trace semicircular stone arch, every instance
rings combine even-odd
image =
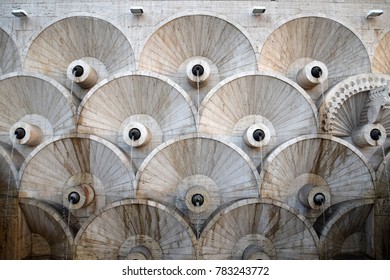
[[[369,56],[365,47],[362,42],[355,33],[341,23],[331,19],[317,16],[303,16],[289,21],[276,28],[266,40],[260,52],[259,68],[278,72],[301,84],[298,77],[299,71],[314,61],[319,61],[323,73],[327,72],[327,78],[306,89],[314,100],[320,98],[322,93],[328,88],[349,76],[361,73],[367,73],[371,72],[371,65]]]
[[[165,143],[156,148],[138,169],[136,190],[137,198],[157,200],[179,210],[190,222],[199,238],[202,226],[208,218],[218,207],[239,199],[251,197],[259,197],[259,174],[248,156],[240,149],[232,143],[226,143],[217,138],[213,138],[208,135],[194,134],[176,138]]]
[[[75,134],[57,137],[41,145],[27,158],[20,171],[20,180],[19,197],[28,198],[33,198],[60,205],[69,209],[76,218],[83,221],[96,211],[113,202],[127,198],[134,197],[135,168],[130,158],[119,148],[110,142],[96,136]]]
[[[200,123],[199,128],[200,132],[223,137],[229,142],[235,143],[249,155],[257,166],[269,151],[282,143],[298,136],[317,132],[317,109],[308,94],[300,88],[297,84],[278,74],[263,72],[245,72],[226,79],[213,89],[209,93],[203,101],[200,108]],[[249,133],[258,129],[264,132],[263,139],[255,139]]]
[[[257,70],[257,61],[255,52],[252,43],[244,33],[232,23],[218,17],[205,14],[197,14],[180,16],[166,23],[155,31],[147,41],[141,53],[139,68],[155,72],[167,76],[176,82],[188,92],[195,104],[199,103],[208,91],[220,81],[240,71],[250,71]],[[198,64],[204,66],[205,73],[201,74],[198,87],[196,77],[186,70]]]
[[[190,227],[180,214],[166,206],[156,202],[148,200],[134,199],[129,199],[107,205],[105,208],[90,217],[80,230],[75,239],[76,249],[76,259],[133,259],[196,259],[196,252],[195,247],[196,239]]]
[[[127,152],[138,167],[153,149],[172,138],[185,134],[196,132],[195,109],[188,95],[176,84],[164,77],[147,72],[126,72],[116,75],[101,83],[89,92],[82,102],[79,108],[78,133],[92,134],[106,139],[114,143]],[[129,137],[129,133],[135,128],[139,129],[144,128],[140,136],[142,143]]]
[[[208,223],[202,234],[200,241],[200,253],[204,259],[231,259],[236,260],[245,259],[249,260],[264,259],[276,260],[277,259],[300,259],[304,257],[306,259],[319,259],[318,242],[318,237],[308,221],[302,216],[298,214],[290,207],[282,203],[268,199],[244,199],[233,203],[215,213]]]
[[[262,181],[261,190],[261,197],[280,201],[289,205],[313,223],[328,208],[335,204],[345,201],[360,199],[372,199],[376,196],[375,185],[375,174],[367,160],[359,150],[349,143],[338,138],[327,135],[306,135],[291,140],[279,146],[269,154],[265,160],[264,167],[261,174]]]
[[[28,50],[24,64],[24,70],[40,73],[55,79],[82,99],[88,89],[98,82],[117,72],[135,70],[135,64],[134,53],[132,47],[124,34],[114,25],[105,20],[90,16],[72,16],[56,21],[48,26],[33,38]],[[75,77],[69,76],[74,69],[69,70],[73,63],[80,60],[86,63],[82,65],[90,83],[80,86]],[[90,66],[93,70],[86,71]]]
[[[0,112],[0,141],[11,144],[25,157],[35,149],[37,145],[53,138],[53,137],[76,132],[76,126],[75,121],[76,109],[75,101],[66,89],[57,82],[41,74],[11,73],[1,77],[0,82],[0,105],[2,109]],[[25,135],[17,136],[17,128],[23,128]]]
[[[369,259],[374,258],[375,252],[369,244],[374,241],[374,230],[372,218],[369,214],[373,212],[374,204],[374,199],[361,199],[342,202],[332,206],[320,216],[313,226],[320,237],[321,258],[326,259]]]

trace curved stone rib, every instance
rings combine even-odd
[[[105,140],[95,136],[77,135],[70,135],[68,136],[58,137],[47,143],[36,150],[27,158],[20,171],[20,197],[31,197],[60,204],[72,209],[75,216],[79,218],[85,218],[108,203],[134,196],[133,184],[135,175],[135,170],[130,159],[117,147],[111,143]],[[91,197],[95,197],[92,202],[88,201],[82,209],[74,208],[68,200],[68,191],[75,188],[83,187],[85,183],[93,192]]]
[[[150,254],[151,259],[195,259],[195,250],[194,246],[195,238],[189,226],[181,216],[173,210],[161,204],[152,201],[142,200],[124,200],[107,206],[96,214],[90,217],[80,230],[75,240],[76,248],[76,259],[121,259],[132,258],[138,255],[132,254],[134,247],[141,246],[146,247]]]
[[[234,203],[215,213],[213,217],[208,223],[202,235],[200,242],[201,246],[200,251],[205,259],[242,259],[246,257],[244,253],[249,246],[257,246],[257,256],[266,259],[318,259],[317,244],[318,238],[305,218],[296,213],[289,207],[281,203],[271,200],[245,199]]]
[[[97,135],[106,139],[118,145],[129,154],[133,155],[132,159],[139,165],[154,148],[167,140],[179,135],[195,132],[196,127],[195,123],[194,108],[187,94],[179,87],[165,78],[155,75],[142,72],[135,73],[125,73],[114,77],[97,87],[86,96],[81,105],[81,109],[79,121],[78,132]],[[150,141],[141,149],[132,147],[130,141],[124,141],[124,135],[129,133],[128,128],[128,124],[136,122],[141,124],[146,127],[150,137]]]
[[[27,53],[24,68],[26,70],[41,73],[56,80],[70,89],[71,87],[71,82],[67,77],[67,69],[70,63],[76,60],[85,59],[98,73],[98,80],[120,71],[135,69],[133,49],[124,34],[116,27],[107,21],[97,18],[86,16],[72,16],[74,17],[65,18],[55,22],[44,29],[32,42]]]

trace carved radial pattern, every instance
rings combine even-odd
[[[88,210],[79,209],[74,211],[75,215],[84,217],[92,213],[98,209],[109,203],[125,198],[133,197],[134,193],[133,187],[134,171],[131,161],[121,150],[109,142],[95,136],[85,136],[80,135],[76,136],[59,137],[34,151],[27,159],[21,169],[20,197],[29,197],[52,202],[70,207],[67,196],[64,201],[64,195],[69,188],[85,184],[89,185],[92,189],[94,194],[94,198],[90,205],[86,205]]]
[[[148,40],[142,52],[140,62],[140,69],[150,70],[157,73],[170,77],[187,91],[191,94],[195,94],[197,90],[188,85],[186,73],[186,68],[191,59],[200,58],[206,61],[210,67],[210,77],[207,86],[200,91],[202,95],[220,81],[240,71],[248,71],[257,69],[257,61],[253,47],[248,39],[242,31],[232,24],[219,18],[207,15],[190,15],[177,18],[165,24],[156,31]]]
[[[142,246],[149,254],[148,258],[155,259],[191,259],[195,259],[194,240],[194,235],[186,222],[179,214],[167,207],[155,202],[142,200],[125,200],[108,206],[98,213],[90,218],[80,230],[75,240],[76,246],[76,259],[125,259],[134,257],[134,249]]]
[[[4,30],[0,28],[0,75],[16,71],[20,71],[21,67],[21,61],[19,53],[17,47],[15,43],[12,39]]]
[[[324,193],[329,193],[330,204],[335,204],[343,201],[366,198],[373,198],[375,195],[373,180],[374,177],[373,172],[360,152],[350,144],[337,138],[328,136],[303,136],[292,140],[283,144],[276,149],[267,157],[262,174],[263,180],[261,188],[261,193],[262,197],[268,197],[288,204],[293,207],[298,209],[302,214],[308,214],[308,209],[300,203],[299,197],[299,193],[302,187],[308,184],[321,187]],[[317,217],[322,211],[313,214]],[[327,206],[324,204],[323,211]]]
[[[72,259],[73,243],[73,228],[68,226],[67,222],[63,219],[62,214],[58,213],[53,207],[45,203],[32,199],[21,199],[20,204],[23,214],[23,216],[28,226],[28,231],[24,233],[20,241],[21,242],[26,242],[25,248],[40,246],[43,244],[34,244],[34,238],[31,238],[31,234],[39,234],[47,243],[49,248],[46,248],[48,255],[40,256],[41,257],[56,259]],[[31,252],[28,250],[24,253],[25,257],[31,257]],[[41,251],[45,251],[44,248],[40,248]]]
[[[251,251],[259,257],[266,259],[318,259],[317,244],[318,239],[315,233],[310,227],[303,217],[292,212],[290,208],[280,203],[269,200],[248,199],[236,202],[215,214],[205,229],[201,239],[201,247],[200,251],[203,255],[205,259],[245,259],[248,251],[252,246],[258,251]]]
[[[2,77],[0,81],[0,138],[2,142],[11,143],[10,134],[10,130],[13,125],[19,122],[23,122],[40,127],[43,135],[42,142],[54,136],[61,135],[75,131],[75,122],[74,118],[75,112],[75,105],[73,100],[65,88],[64,88],[56,82],[41,75],[21,74],[11,74]],[[16,148],[22,153],[26,155],[32,150],[28,147],[17,144]]]
[[[107,139],[115,143],[130,154],[133,154],[133,160],[137,158],[138,166],[143,160],[155,147],[173,137],[179,135],[195,132],[195,123],[193,107],[187,94],[178,87],[168,81],[167,79],[163,80],[157,77],[144,74],[124,74],[123,76],[115,77],[88,94],[81,105],[82,109],[80,114],[78,131],[82,133],[94,134]],[[150,141],[144,148],[131,148],[123,139],[123,133],[128,134],[128,130],[124,132],[126,125],[132,122],[138,122],[145,126],[149,130],[150,136]]]
[[[189,215],[192,223],[200,231],[199,224],[203,223],[213,211],[221,205],[241,198],[254,197],[259,197],[258,174],[250,160],[240,149],[232,144],[228,145],[216,139],[200,136],[192,137],[188,136],[159,146],[144,162],[137,173],[137,197],[157,200],[178,208],[181,212]],[[192,197],[197,194],[203,195],[204,203],[198,207],[192,201]]]
[[[347,254],[351,254],[347,257],[350,259],[354,254],[356,258],[367,258],[367,256],[373,257],[374,253],[367,245],[370,241],[371,229],[370,229],[368,217],[373,208],[373,199],[367,199],[365,200],[359,200],[343,202],[333,206],[326,211],[317,221],[314,225],[315,230],[318,232],[322,245],[323,254],[325,259],[340,258],[345,259]]]
[[[299,60],[316,60],[325,64],[328,69],[329,74],[328,78],[330,86],[349,76],[361,73],[368,73],[371,69],[369,56],[363,44],[357,36],[350,30],[341,24],[330,19],[318,17],[302,17],[287,22],[274,31],[267,39],[261,51],[260,58],[260,67],[265,69],[279,72],[287,75],[294,66],[294,63],[299,65]]]
[[[26,57],[25,66],[25,70],[41,73],[47,76],[54,78],[62,84],[70,85],[67,79],[67,69],[70,63],[76,60],[84,58],[96,68],[103,64],[104,72],[109,75],[119,71],[134,69],[134,58],[132,48],[123,33],[116,27],[106,21],[97,18],[82,16],[73,16],[75,17],[66,18],[56,22],[46,28],[35,38],[30,47]]]
[[[374,89],[386,86],[390,84],[390,76],[377,74],[362,74],[349,77],[336,85],[326,93],[324,101],[321,104],[320,110],[321,128],[327,132],[337,136],[350,136],[355,128],[359,125],[361,125],[360,121],[363,109],[370,91]],[[380,122],[387,130],[390,130],[390,114],[386,108],[383,113]]]
[[[266,74],[255,73],[251,74],[240,75],[228,80],[219,87],[209,93],[203,102],[200,111],[201,115],[200,122],[200,131],[212,134],[229,136],[229,141],[232,140],[249,154],[254,156],[252,149],[247,147],[243,142],[243,137],[245,130],[252,125],[257,124],[263,124],[268,128],[271,135],[271,141],[261,151],[265,155],[267,151],[284,142],[295,137],[316,132],[316,109],[309,96],[303,91],[283,78]],[[258,154],[260,149],[256,149],[254,152]]]
[[[372,66],[374,74],[375,73],[381,73],[390,75],[390,32],[387,32],[384,37],[380,40],[376,48],[373,58]]]

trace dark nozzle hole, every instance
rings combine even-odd
[[[256,129],[253,133],[253,137],[256,141],[260,142],[261,141],[265,138],[265,132],[261,129]]]
[[[323,72],[321,68],[317,66],[314,66],[311,70],[311,72],[312,76],[316,78],[320,78],[322,76]]]
[[[194,76],[202,76],[204,73],[204,67],[202,65],[198,64],[194,66],[193,65],[192,72]]]
[[[203,205],[204,201],[204,199],[203,195],[199,194],[196,194],[192,196],[192,203],[193,205],[198,207],[202,205]]]
[[[324,194],[320,193],[316,193],[318,194],[315,194],[313,199],[315,204],[318,205],[323,205],[325,202],[325,198]]]
[[[75,77],[81,77],[83,75],[84,71],[83,67],[79,65],[77,65],[72,69],[72,73],[73,73]]]
[[[16,137],[16,139],[20,140],[24,138],[26,134],[26,132],[24,128],[19,127],[19,128],[16,129],[14,133],[14,134]]]
[[[141,135],[141,133],[139,129],[137,128],[132,128],[129,132],[129,138],[134,141],[136,141],[140,139]]]
[[[375,128],[376,129],[372,129],[370,133],[370,136],[374,141],[378,141],[379,140],[381,136],[381,132],[380,130]]]
[[[72,204],[77,204],[80,200],[80,195],[76,192],[71,192],[68,196],[68,201]]]

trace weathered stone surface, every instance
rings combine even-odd
[[[1,259],[47,258],[108,259],[268,259],[364,258],[390,259],[388,202],[390,196],[388,163],[390,119],[389,109],[390,65],[389,46],[390,0],[295,0],[263,1],[267,11],[259,16],[252,15],[254,1],[188,1],[164,0],[142,1],[144,14],[136,16],[129,9],[140,5],[140,1],[30,1],[2,0],[0,8],[0,183]],[[10,12],[18,7],[27,11],[29,17],[17,18]],[[382,9],[384,14],[375,18],[365,18],[369,9]]]

